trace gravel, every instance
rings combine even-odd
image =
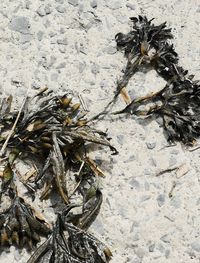
[[[1,60],[0,73],[1,77],[0,94],[13,94],[13,99],[19,106],[28,89],[28,94],[35,95],[40,88],[47,87],[56,93],[63,92],[68,92],[82,95],[89,111],[89,116],[93,116],[102,111],[112,98],[126,62],[123,53],[116,50],[115,35],[119,32],[129,32],[131,24],[128,18],[143,13],[149,18],[155,17],[154,23],[158,24],[165,21],[172,28],[175,38],[171,40],[180,56],[180,64],[195,75],[195,79],[199,79],[199,46],[200,32],[199,28],[200,20],[198,11],[199,7],[197,0],[191,1],[163,1],[159,0],[151,1],[143,0],[139,1],[97,0],[84,1],[80,0],[32,1],[14,0],[10,1],[2,0],[0,4],[1,25],[0,30],[0,56]],[[170,148],[163,130],[163,123],[161,119],[142,119],[132,116],[116,116],[111,114],[97,124],[97,128],[108,132],[111,142],[119,150],[119,155],[111,156],[109,150],[103,150],[92,149],[91,156],[98,160],[106,176],[99,179],[99,183],[102,188],[104,199],[100,213],[90,230],[94,234],[111,248],[113,257],[110,263],[167,263],[171,262],[176,263],[199,263],[200,251],[199,231],[200,227],[199,195],[200,191],[199,176],[199,151],[189,152],[187,148],[178,143]],[[163,83],[151,70],[147,72],[137,72],[128,85],[127,90],[133,99],[157,91],[163,87]],[[30,255],[26,250],[18,250],[13,246],[0,254],[0,262],[26,263]],[[168,173],[157,176],[158,172],[167,169],[178,166],[185,163],[190,164],[188,173],[176,179],[176,172]],[[50,222],[54,220],[53,208],[45,208],[43,212]],[[120,98],[110,112],[122,109],[125,105],[124,101]],[[175,180],[177,184],[173,192],[173,197],[169,199],[169,192]],[[44,205],[36,203],[42,210]]]

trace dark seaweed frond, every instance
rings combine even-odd
[[[66,262],[73,263],[81,263],[85,262],[90,263],[104,263],[108,262],[111,256],[111,253],[107,246],[106,246],[101,242],[93,236],[80,229],[73,225],[69,223],[64,222],[61,215],[58,215],[58,219],[51,235],[46,242],[39,247],[28,261],[27,263],[38,263],[47,262],[62,263]]]

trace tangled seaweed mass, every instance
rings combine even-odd
[[[111,256],[109,249],[91,235],[85,232],[96,217],[100,209],[102,201],[102,194],[98,184],[98,176],[103,176],[103,173],[88,155],[88,150],[91,143],[99,145],[107,146],[113,151],[117,152],[107,139],[106,134],[93,128],[87,123],[86,112],[80,109],[80,103],[72,103],[72,99],[66,94],[59,96],[56,96],[43,92],[31,99],[27,98],[20,112],[11,112],[11,97],[3,100],[1,110],[1,116],[0,120],[1,128],[1,145],[7,144],[7,149],[4,160],[4,168],[1,177],[2,178],[0,195],[2,204],[5,198],[9,199],[10,205],[1,211],[0,218],[1,246],[15,244],[20,247],[26,247],[30,250],[40,239],[40,235],[47,235],[51,234],[46,243],[42,247],[41,258],[49,258],[49,262],[107,262]],[[17,186],[15,183],[17,179],[14,164],[16,159],[20,160],[27,159],[31,161],[35,160],[35,165],[42,164],[42,168],[38,166],[39,172],[32,182],[27,181],[25,184],[29,194],[34,199],[39,189],[43,189],[40,199],[42,200],[51,196],[52,190],[57,190],[61,202],[70,210],[81,207],[81,211],[71,212],[64,217],[61,211],[55,227],[52,230],[45,221],[35,215],[32,208],[19,196]],[[38,249],[29,262],[38,262],[40,255],[41,248]],[[19,116],[18,121],[12,133],[12,128],[15,122],[17,116]],[[69,237],[64,237],[64,231],[67,231]],[[11,130],[11,135],[8,142],[7,139]],[[48,255],[43,255],[45,250]]]
[[[0,219],[0,240],[1,248],[12,245],[32,250],[40,240],[40,235],[48,238],[33,253],[27,263],[34,263],[39,262],[104,263],[109,262],[112,256],[110,249],[87,231],[98,214],[102,203],[103,197],[98,178],[105,176],[93,159],[89,157],[90,146],[94,144],[109,147],[113,154],[117,153],[104,132],[94,129],[86,117],[87,112],[82,109],[79,102],[74,103],[74,99],[69,94],[55,95],[45,89],[32,98],[26,97],[19,111],[12,111],[12,96],[2,99],[0,111],[0,127],[1,165],[3,169],[0,173],[1,180],[0,199],[1,204]],[[134,26],[128,34],[118,33],[115,37],[118,49],[123,50],[127,61],[126,68],[122,77],[118,83],[115,98],[121,93],[128,105],[122,110],[114,114],[127,113],[142,116],[158,115],[162,117],[164,127],[170,142],[180,141],[191,146],[200,134],[200,86],[197,81],[193,80],[194,76],[190,74],[179,65],[178,55],[169,41],[173,36],[170,29],[163,23],[157,26],[152,23],[153,19],[149,20],[145,17],[139,16],[130,18]],[[156,93],[135,99],[131,103],[125,89],[133,75],[144,68],[153,69],[166,81],[165,87]],[[57,192],[58,203],[63,205],[64,209],[57,210],[57,218],[53,227],[45,221],[44,217],[29,204],[30,198],[35,199],[39,194],[41,200],[50,198]],[[38,168],[23,180],[18,180],[16,162],[27,160]],[[25,199],[20,193],[18,181],[24,185],[29,199]],[[101,113],[92,119],[98,120]]]
[[[168,137],[169,142],[181,141],[185,144],[192,145],[195,140],[200,134],[200,128],[199,107],[200,99],[199,95],[200,89],[199,81],[193,81],[194,76],[187,73],[189,72],[178,65],[178,55],[174,49],[173,45],[168,42],[172,37],[171,30],[166,28],[166,22],[156,27],[152,22],[153,19],[149,20],[145,17],[140,16],[137,18],[135,17],[131,18],[133,25],[133,30],[127,34],[119,33],[116,36],[116,40],[118,48],[124,50],[124,53],[128,61],[124,75],[118,85],[118,91],[127,86],[128,82],[135,72],[140,70],[141,66],[155,69],[158,74],[167,82],[164,88],[154,94],[135,99],[126,106],[126,108],[117,113],[128,113],[138,115],[147,116],[155,114],[162,117],[163,121],[163,125]]]

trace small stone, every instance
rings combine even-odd
[[[142,202],[144,202],[150,199],[152,197],[149,195],[143,195],[140,200]]]
[[[63,62],[59,64],[56,68],[57,69],[65,68],[66,64],[66,62]]]
[[[128,8],[132,10],[135,10],[135,6],[132,4],[131,3],[127,3],[126,6]]]
[[[173,196],[170,202],[171,206],[175,207],[176,208],[180,208],[181,206],[181,201],[179,197],[177,196],[174,197]]]
[[[29,1],[26,1],[25,6],[26,9],[30,9],[31,3],[32,5],[31,1],[27,0]]]
[[[68,0],[68,3],[74,6],[77,6],[78,4],[78,0]]]
[[[116,53],[116,47],[110,46],[108,46],[105,50],[107,54],[112,55]]]
[[[52,11],[50,7],[51,6],[47,6],[44,8],[46,15],[47,15],[51,13]]]
[[[140,240],[139,234],[137,232],[136,234],[132,236],[132,241],[136,242],[136,241]]]
[[[19,32],[23,34],[28,34],[31,32],[29,31],[30,27],[29,20],[25,17],[16,17],[12,18],[12,19],[10,23],[10,28],[11,30]]]
[[[179,152],[179,150],[175,149],[174,148],[171,152],[171,154],[177,155]]]
[[[63,38],[65,39],[58,39],[57,42],[59,45],[68,45],[68,41],[67,38]]]
[[[140,187],[140,184],[136,179],[132,178],[129,183],[131,186],[137,189],[141,188]]]
[[[90,2],[90,6],[93,8],[97,8],[97,2],[98,1],[94,0]]]
[[[168,259],[170,255],[170,250],[168,248],[165,252],[165,257]]]
[[[40,6],[37,10],[38,11],[36,11],[38,15],[42,17],[46,15],[45,9],[44,6]]]
[[[22,44],[24,44],[30,42],[32,39],[32,35],[28,34],[23,35],[25,34],[21,35],[20,42]]]
[[[119,1],[112,2],[114,1],[110,2],[112,3],[107,4],[110,9],[115,10],[121,8],[121,2]]]
[[[64,6],[60,5],[56,7],[56,10],[60,13],[65,13],[66,12],[66,8]]]
[[[162,244],[158,244],[157,249],[162,253],[166,252],[165,251],[165,249],[163,245]]]
[[[37,35],[38,41],[41,41],[43,37],[44,33],[43,31],[38,31]]]
[[[149,252],[154,252],[155,246],[155,244],[151,244],[149,247]]]
[[[165,243],[170,243],[170,240],[168,235],[166,234],[164,235],[159,239],[161,240]]]
[[[99,66],[97,64],[93,64],[91,68],[91,72],[95,75],[99,73],[100,71],[99,70]]]
[[[200,198],[198,198],[196,202],[196,205],[200,205]]]
[[[135,155],[131,155],[127,160],[124,160],[124,163],[128,163],[133,161],[134,159],[135,161]]]
[[[159,194],[157,198],[157,202],[159,207],[163,206],[165,202],[165,195],[163,194]]]
[[[65,53],[66,51],[66,50],[65,46],[61,46],[60,44],[59,49],[59,50],[61,53]]]
[[[139,248],[135,250],[135,253],[139,258],[143,258],[145,255],[146,254],[144,249],[140,248]]]
[[[148,149],[154,149],[156,146],[156,142],[147,142],[146,145]]]
[[[192,249],[198,252],[200,252],[200,238],[196,239],[191,245]]]
[[[171,156],[169,160],[169,167],[170,167],[174,166],[177,162],[176,158],[173,156]]]
[[[105,234],[104,225],[100,219],[98,218],[93,222],[92,227],[95,231],[96,232],[101,236],[103,236]]]
[[[85,62],[79,62],[78,66],[79,72],[80,73],[82,73],[86,67],[86,66]]]
[[[124,135],[117,135],[117,140],[120,145],[123,145],[124,141]]]
[[[58,79],[58,74],[56,73],[52,73],[51,76],[51,81],[55,81],[55,83]]]

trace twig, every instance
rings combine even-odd
[[[188,150],[191,152],[198,150],[200,147],[199,145],[198,147],[191,149]]]
[[[174,181],[172,185],[171,189],[168,195],[170,199],[173,195],[173,192],[176,186],[176,182]]]
[[[85,111],[89,111],[82,96],[81,94],[78,94],[78,96],[83,108]]]
[[[8,143],[15,129],[19,119],[22,111],[26,102],[27,98],[27,95],[23,101],[17,116],[15,121],[12,127],[12,128],[9,133],[7,137],[5,142],[4,143],[0,152],[0,157],[2,157],[3,156]]]
[[[180,167],[173,167],[175,168],[171,168],[161,171],[157,174],[156,173],[156,177],[166,173],[168,173],[178,169]]]

